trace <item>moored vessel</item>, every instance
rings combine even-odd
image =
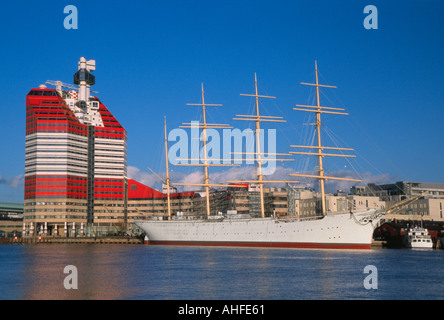
[[[276,218],[272,217],[260,218],[223,216],[212,219],[188,219],[160,220],[139,220],[135,223],[146,232],[148,239],[147,244],[178,245],[227,246],[303,248],[370,249],[374,227],[381,217],[380,213],[373,209],[366,212],[345,214],[330,214],[318,219],[301,220],[294,218]]]
[[[338,180],[359,182],[362,180],[330,176],[324,174],[323,157],[355,157],[352,155],[336,154],[331,151],[354,150],[349,148],[329,147],[321,144],[321,114],[347,115],[339,108],[324,107],[320,105],[319,91],[320,87],[336,88],[332,86],[324,85],[318,83],[317,63],[315,67],[316,83],[300,83],[316,87],[316,106],[298,105],[294,110],[306,111],[315,113],[316,119],[314,124],[317,135],[317,144],[310,146],[290,146],[295,148],[314,149],[314,152],[290,152],[290,154],[301,154],[317,156],[318,162],[318,171],[316,175],[298,174],[290,174],[294,176],[317,179],[320,183],[321,197],[321,212],[317,217],[303,218],[295,216],[285,216],[281,217],[265,215],[263,187],[264,183],[294,183],[299,181],[265,180],[262,170],[262,157],[271,155],[260,150],[260,121],[283,122],[282,117],[264,116],[259,113],[259,98],[275,98],[270,96],[259,95],[257,88],[257,79],[255,74],[255,94],[247,95],[256,98],[256,115],[239,115],[233,120],[241,120],[254,121],[256,125],[256,141],[257,147],[254,153],[257,166],[256,170],[257,180],[238,181],[227,181],[227,185],[216,185],[227,187],[231,184],[256,183],[260,188],[261,217],[257,217],[247,214],[226,214],[210,215],[209,198],[209,187],[214,185],[210,184],[208,172],[209,163],[206,155],[205,138],[205,130],[210,127],[205,120],[205,105],[202,86],[202,104],[195,104],[203,107],[203,123],[197,125],[203,130],[204,152],[201,166],[205,167],[205,178],[203,184],[192,184],[205,187],[207,198],[207,215],[198,217],[177,215],[173,217],[170,212],[168,217],[160,217],[136,220],[135,224],[145,232],[148,244],[181,245],[242,246],[267,247],[322,248],[370,249],[374,229],[387,210],[379,209],[373,209],[357,212],[327,213],[324,185],[326,180]],[[220,125],[212,124],[212,126],[226,128],[227,125]],[[274,153],[273,155],[290,155]]]
[[[410,248],[418,248],[429,249],[433,248],[433,242],[431,237],[427,229],[420,227],[414,227],[407,229],[406,234],[405,232],[403,240],[405,247]]]

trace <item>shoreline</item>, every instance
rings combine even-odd
[[[142,238],[136,237],[116,237],[108,236],[106,237],[39,237],[13,238],[4,238],[0,239],[0,244],[143,244],[144,242]]]

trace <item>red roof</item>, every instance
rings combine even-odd
[[[137,199],[141,199],[162,198],[166,198],[168,194],[165,194],[132,179],[128,179],[128,200]],[[195,195],[194,192],[184,192],[180,193],[170,193],[170,197],[174,198],[183,197],[190,197]]]

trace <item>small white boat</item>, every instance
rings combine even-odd
[[[414,228],[409,228],[404,236],[404,243],[407,248],[433,248],[433,242],[430,235],[429,236],[428,230],[420,227],[416,227]]]

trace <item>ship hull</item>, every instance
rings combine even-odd
[[[331,244],[323,243],[311,243],[285,242],[281,243],[257,242],[234,242],[212,241],[203,242],[197,241],[147,241],[146,244],[151,245],[161,245],[184,246],[201,246],[224,247],[244,247],[267,248],[285,248],[308,249],[371,249],[371,244],[351,244],[335,243]]]
[[[361,213],[349,214],[336,214],[328,215],[320,219],[306,220],[300,221],[296,220],[267,218],[232,219],[178,220],[136,220],[135,224],[144,231],[148,239],[148,244],[171,245],[204,246],[266,247],[289,248],[320,248],[343,249],[370,249],[372,241],[373,231],[381,216],[376,214],[375,209]]]
[[[415,244],[410,243],[406,245],[407,248],[416,249],[432,249],[433,247],[433,242],[428,242],[430,243],[413,243]]]

